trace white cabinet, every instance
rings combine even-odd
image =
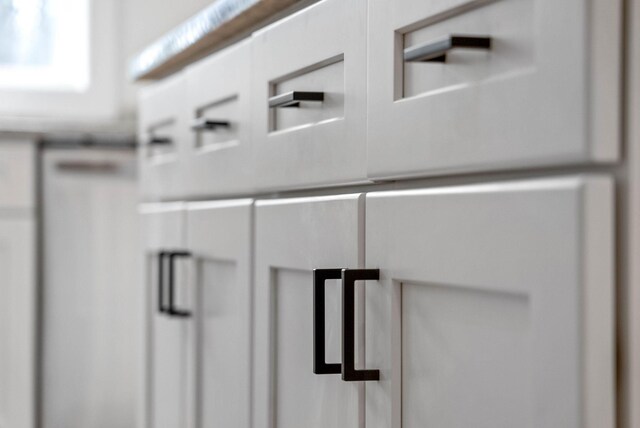
[[[418,0],[369,0],[368,74],[368,176],[373,179],[439,175],[463,172],[591,162],[613,162],[619,158],[621,61],[621,0],[506,0],[482,2],[463,0],[422,1]]]
[[[250,428],[251,326],[251,250],[253,204],[250,199],[219,202],[145,204],[142,209],[145,232],[145,245],[148,328],[147,363],[147,428],[213,428],[231,426],[241,428]]]
[[[192,259],[192,282],[196,290],[196,303],[194,310],[197,323],[197,428],[250,428],[250,400],[252,347],[251,338],[252,304],[251,271],[253,204],[252,200],[234,200],[232,201],[193,203],[188,204],[187,219],[187,229],[188,250]]]
[[[608,177],[579,177],[369,194],[366,203],[366,262],[368,268],[379,268],[380,281],[366,281],[366,366],[380,370],[380,381],[367,383],[366,418],[368,428],[409,428],[430,426],[453,428],[504,428],[517,427],[614,428],[614,371],[613,186]]]
[[[192,196],[204,196],[245,193],[249,193],[253,188],[253,174],[250,108],[252,101],[250,97],[250,44],[245,41],[212,56],[188,69],[186,73],[187,102],[189,126],[185,155],[185,176],[184,195]]]
[[[0,354],[0,428],[33,428],[35,423],[35,374],[36,360],[35,356],[36,302],[35,271],[36,267],[35,258],[35,221],[28,217],[3,217],[0,209],[0,271],[2,275],[0,282]]]
[[[363,0],[324,0],[253,35],[251,42],[252,50],[252,116],[257,189],[266,190],[326,186],[366,181],[366,22],[367,2]]]
[[[21,138],[0,141],[0,345],[0,428],[34,428],[36,421],[36,333],[37,303],[36,272],[37,266],[35,200],[35,180],[36,152],[34,142]]]
[[[145,394],[147,399],[146,415],[148,428],[172,428],[179,427],[190,428],[194,427],[195,403],[194,390],[196,332],[193,314],[193,290],[188,285],[185,255],[185,216],[184,205],[180,203],[171,204],[148,204],[143,206],[141,210],[144,229],[144,245],[147,327],[147,389]]]
[[[142,89],[139,99],[139,124],[138,128],[139,148],[138,152],[139,158],[140,181],[141,195],[145,200],[163,200],[179,198],[184,196],[184,166],[187,134],[187,106],[186,102],[187,92],[186,81],[184,73],[180,73],[159,83]]]
[[[343,382],[338,374],[314,374],[313,344],[313,270],[319,268],[359,267],[363,261],[364,196],[360,194],[341,196],[265,201],[256,202],[255,329],[254,428],[324,428],[328,427],[359,428],[364,422],[364,390],[361,384]],[[325,328],[326,362],[340,363],[341,357],[340,289],[336,280],[328,280],[326,284],[326,322]]]

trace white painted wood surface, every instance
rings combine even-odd
[[[366,240],[367,268],[379,268],[381,280],[366,285],[366,366],[382,370],[380,383],[367,383],[366,428],[407,428],[431,426],[454,428],[507,428],[512,427],[615,428],[615,383],[613,233],[613,188],[611,179],[597,175],[409,191],[371,193],[367,195]]]
[[[312,308],[313,304],[312,269],[319,268],[360,267],[363,261],[364,203],[363,194],[341,196],[263,201],[256,202],[255,323],[254,391],[253,406],[254,428],[323,428],[330,427],[353,428],[362,427],[364,422],[364,390],[361,384],[343,382],[339,375],[317,375],[313,373],[313,347]],[[339,362],[341,358],[340,288],[337,281],[327,281],[326,302],[326,342],[328,362]]]
[[[187,208],[187,235],[188,249],[192,255],[192,286],[196,291],[196,304],[194,308],[197,325],[197,374],[196,378],[197,428],[221,428],[226,427],[249,428],[251,421],[250,417],[252,342],[252,240],[253,204],[251,200],[233,200],[220,202],[188,203]]]
[[[621,0],[512,0],[490,1],[448,0],[429,2],[417,0],[370,0],[369,6],[368,71],[368,174],[370,178],[381,179],[591,162],[610,162],[619,160],[621,64]],[[402,60],[403,49],[438,39],[451,34],[492,36],[491,51],[455,50],[448,54],[446,63],[430,62],[406,63]]]
[[[366,104],[366,0],[325,0],[280,21],[254,34],[252,41],[252,116],[257,188],[271,190],[365,182]],[[268,109],[268,97],[296,89],[298,91],[324,91],[327,102],[319,103],[303,102],[300,108]],[[291,116],[288,122],[297,126],[287,126],[274,131],[271,125],[277,113]],[[340,63],[341,71],[327,78],[316,78],[326,65]],[[330,115],[320,112],[314,115],[307,112],[328,108],[335,110]]]
[[[185,161],[187,142],[187,92],[186,81],[184,73],[179,73],[158,84],[145,88],[140,92],[139,103],[139,120],[138,135],[139,141],[140,189],[143,199],[149,201],[176,199],[184,197],[185,171]],[[170,140],[168,144],[149,144],[153,138],[162,138]]]
[[[184,318],[170,317],[158,311],[158,252],[162,250],[184,250],[186,245],[185,206],[181,202],[167,204],[144,204],[141,210],[144,232],[145,277],[147,324],[147,385],[146,428],[169,428],[178,427],[193,428],[195,424],[195,404],[194,389],[196,339],[195,322],[193,317]],[[187,274],[186,261],[179,258],[176,262],[176,292],[181,309],[193,310],[193,294]]]
[[[0,270],[2,277],[0,284],[0,352],[0,428],[33,428],[35,423],[35,408],[36,328],[36,262],[36,234],[36,223],[34,218],[27,216],[14,218],[0,216]]]
[[[183,194],[192,197],[249,193],[253,188],[254,181],[252,156],[250,75],[251,71],[250,48],[248,42],[242,42],[188,69],[186,73],[187,87],[187,127],[198,118],[229,122],[230,126],[197,132],[187,129],[185,156],[185,186]]]
[[[41,303],[41,353],[42,375],[38,382],[38,391],[41,398],[41,427],[46,428],[95,428],[104,426],[106,420],[112,428],[129,428],[135,423],[137,406],[136,392],[143,337],[141,309],[143,302],[138,273],[142,260],[138,251],[138,217],[135,213],[138,197],[135,175],[136,156],[132,151],[110,150],[73,150],[56,149],[43,152],[42,165],[43,182],[42,195],[42,282],[39,289]]]

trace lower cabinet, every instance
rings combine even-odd
[[[613,188],[608,177],[576,177],[392,192],[376,192],[364,195],[258,202],[256,210],[256,428],[327,427],[413,428],[429,426],[450,428],[543,427],[614,427]]]
[[[584,175],[464,186],[255,201],[229,201],[166,205],[146,210],[150,331],[150,426],[157,428],[191,427],[314,428],[414,428],[430,426],[441,428],[614,428],[614,182],[606,176]]]
[[[36,338],[36,285],[35,280],[36,264],[35,251],[36,235],[36,222],[32,216],[3,216],[0,208],[0,272],[2,276],[0,282],[0,428],[31,428],[35,426]]]
[[[253,203],[250,199],[224,202],[196,203],[147,204],[141,209],[146,227],[145,240],[148,327],[146,428],[206,428],[227,427],[250,428],[251,322],[251,240]]]
[[[342,295],[337,279],[319,280],[318,287],[324,287],[325,299],[316,299],[314,308],[314,269],[331,269],[363,266],[364,194],[341,196],[256,202],[256,264],[255,279],[256,311],[254,428],[324,428],[329,427],[356,428],[364,424],[364,390],[360,382],[343,382],[340,377],[342,325],[340,320]],[[314,372],[314,309],[324,318],[324,326],[315,325],[325,363],[334,363],[328,368],[316,359]],[[359,294],[361,306],[363,296]]]

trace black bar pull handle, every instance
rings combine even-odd
[[[491,49],[492,40],[490,36],[468,35],[464,35],[452,34],[436,40],[420,45],[404,49],[404,62],[445,62],[448,51],[458,48],[469,49],[483,49],[487,50]]]
[[[341,279],[342,269],[314,269],[313,272],[313,373],[320,375],[329,374],[341,374],[341,363],[327,363],[325,353],[326,352],[325,341],[325,281],[329,279]]]
[[[342,283],[342,322],[343,326],[342,345],[342,380],[347,381],[375,381],[379,380],[379,370],[355,370],[355,280],[379,280],[379,269],[344,269],[341,271]]]
[[[173,140],[169,137],[152,136],[149,140],[147,144],[151,146],[157,146],[168,145],[173,143]]]
[[[269,108],[299,107],[301,101],[312,102],[320,102],[324,101],[324,92],[293,91],[274,96],[269,99]]]
[[[168,267],[168,297],[169,303],[166,312],[168,315],[176,317],[188,317],[192,314],[189,310],[179,309],[175,306],[175,271],[174,267],[175,263],[175,258],[180,257],[190,257],[191,253],[187,251],[172,251],[167,253],[166,254],[169,260]]]
[[[157,299],[158,297],[157,305],[157,309],[159,313],[166,313],[168,309],[165,307],[165,303],[164,288],[165,288],[164,279],[165,273],[164,260],[167,253],[166,251],[160,251],[158,254],[158,290]]]
[[[195,120],[194,121],[191,126],[191,130],[195,132],[210,131],[214,131],[220,128],[229,128],[231,125],[229,121],[208,119],[204,117],[202,117]]]

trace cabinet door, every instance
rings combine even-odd
[[[368,176],[379,179],[573,163],[611,162],[619,159],[621,71],[622,0],[506,0],[486,1],[464,0],[369,0],[368,71]]]
[[[357,428],[363,423],[363,384],[343,382],[339,374],[319,375],[313,373],[313,268],[328,268],[356,267],[361,265],[363,255],[360,243],[363,231],[363,195],[340,196],[256,202],[255,345],[254,428],[324,428],[328,427]],[[341,301],[338,280],[325,282],[325,330],[326,362],[335,363],[341,361],[340,348],[341,329],[340,308]]]
[[[191,310],[191,289],[186,286],[188,283],[186,263],[180,255],[170,259],[170,254],[185,253],[185,239],[184,235],[185,219],[184,204],[178,203],[169,204],[146,204],[141,208],[145,233],[145,281],[147,293],[147,383],[147,415],[149,428],[170,428],[181,427],[190,428],[194,426],[194,403],[195,325]],[[171,280],[174,284],[174,306],[168,299]],[[162,266],[158,265],[162,259]]]
[[[614,419],[613,220],[613,182],[607,178],[587,176],[427,190],[370,194],[367,198],[366,266],[380,269],[380,282],[370,281],[366,287],[366,365],[381,369],[380,382],[367,384],[367,428],[409,428],[431,426],[441,428],[614,428]]]
[[[35,421],[35,352],[35,310],[36,306],[35,281],[35,223],[32,218],[0,218],[0,271],[2,275],[0,284],[0,427],[13,428],[33,428]]]
[[[146,200],[152,201],[182,198],[184,191],[184,164],[186,144],[186,94],[186,80],[184,72],[176,75],[142,89],[139,98],[139,121],[138,134],[140,139],[138,153],[140,169],[140,185],[142,197]]]
[[[245,41],[215,54],[187,70],[187,98],[190,127],[186,151],[186,170],[187,180],[185,191],[188,196],[199,196],[247,193],[253,188],[253,170],[251,144],[250,97],[250,43]]]
[[[188,204],[187,219],[187,238],[193,262],[195,287],[197,295],[195,311],[197,320],[198,340],[197,360],[198,428],[250,428],[251,334],[251,278],[252,200],[238,200],[233,201],[194,203]]]

